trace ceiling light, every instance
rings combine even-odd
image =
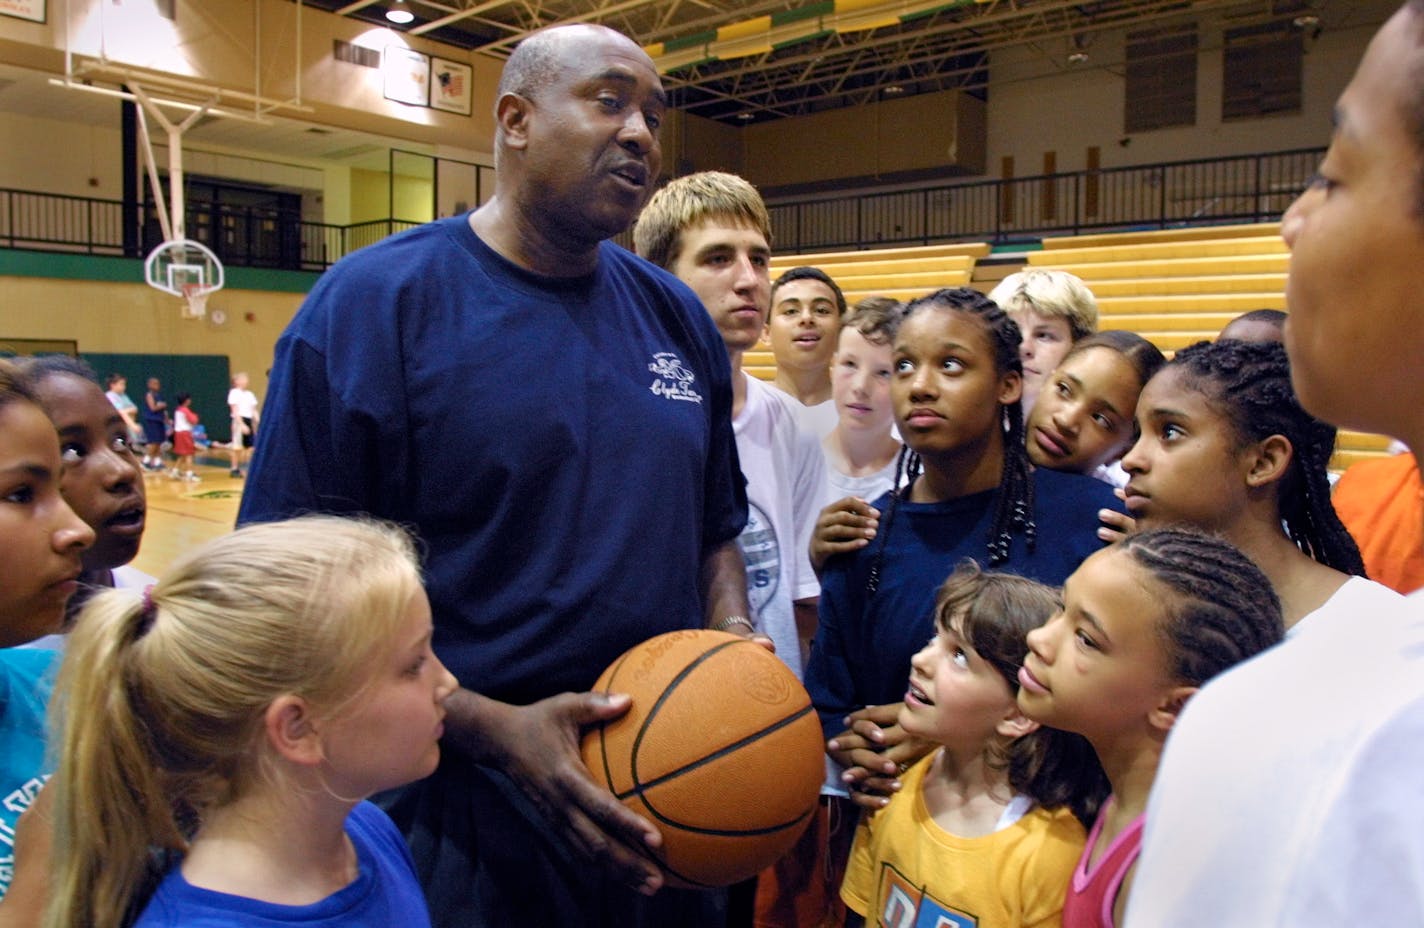
[[[881,89],[884,95],[891,96],[903,94],[905,91],[903,86],[896,84],[890,84]]]
[[[1089,62],[1089,55],[1081,51],[1076,51],[1068,55],[1067,61],[1071,65],[1080,65]]]
[[[402,25],[408,24],[413,21],[414,15],[410,11],[405,0],[396,0],[387,10],[385,14],[386,19],[394,23]]]
[[[745,112],[736,113],[736,118],[742,121],[749,121],[755,118],[752,112]]]

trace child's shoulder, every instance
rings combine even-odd
[[[1019,854],[1028,858],[1039,859],[1049,856],[1064,860],[1076,861],[1086,843],[1087,831],[1067,807],[1048,809],[1041,806],[1035,806],[1014,825]]]
[[[1036,500],[1045,502],[1052,500],[1055,507],[1070,504],[1095,509],[1108,508],[1123,511],[1125,506],[1118,498],[1109,484],[1088,475],[1058,471],[1038,466],[1033,472]],[[1037,508],[1043,508],[1041,502]]]

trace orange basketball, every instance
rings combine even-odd
[[[591,773],[630,808],[652,821],[663,835],[663,846],[653,854],[674,886],[724,886],[751,877],[788,851],[811,819],[825,773],[822,731],[805,688],[773,654],[751,640],[724,632],[692,630],[663,634],[636,646],[614,661],[595,684],[595,690],[630,694],[633,703],[626,714],[585,734],[581,754]]]

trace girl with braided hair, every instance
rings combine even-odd
[[[1223,340],[1198,343],[1180,351],[1144,388],[1136,411],[1141,437],[1121,461],[1130,478],[1125,490],[1127,506],[1140,528],[1182,523],[1220,534],[1248,554],[1261,568],[1281,598],[1287,628],[1294,630],[1303,619],[1325,606],[1367,615],[1398,600],[1398,594],[1366,579],[1358,549],[1331,505],[1326,466],[1334,447],[1335,428],[1314,418],[1301,407],[1292,388],[1287,354],[1281,344]]]
[[[1121,509],[1110,487],[1087,476],[1031,468],[1025,447],[1020,401],[1022,382],[1018,326],[996,304],[970,288],[942,289],[908,303],[894,341],[891,399],[904,445],[893,490],[873,503],[883,515],[873,544],[828,559],[822,577],[819,623],[805,678],[830,743],[827,747],[864,806],[880,808],[902,764],[919,756],[927,746],[906,740],[896,721],[910,659],[933,632],[934,593],[955,565],[968,556],[987,568],[1006,570],[1055,586],[1102,544],[1095,535],[1101,508]]]
[[[1168,734],[1185,703],[1208,679],[1280,642],[1283,632],[1280,605],[1266,578],[1243,553],[1225,541],[1190,529],[1163,529],[1140,532],[1088,558],[1064,584],[1062,608],[1042,626],[1027,631],[1028,654],[1018,672],[1017,708],[1028,718],[1045,727],[1083,735],[1092,746],[1113,791],[1099,811],[1067,888],[1062,928],[1110,928],[1121,923],[1140,846],[1148,797]]]

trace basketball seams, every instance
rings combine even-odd
[[[598,750],[605,783],[610,784],[614,782],[609,757],[606,736],[607,722],[600,722],[597,726]],[[605,695],[613,691],[613,683],[622,667],[631,655],[632,650],[621,655],[605,673],[607,680],[603,691]]]
[[[809,703],[803,708],[704,756],[646,782],[641,782],[634,772],[632,788],[624,792],[615,793],[616,798],[623,800],[635,795],[648,802],[645,792],[694,770],[721,759],[763,738],[796,722],[814,710]],[[750,830],[743,832],[717,832],[708,830],[706,834],[717,834],[756,833]],[[679,824],[666,819],[671,824]]]
[[[633,740],[629,768],[632,790],[637,793],[641,792],[641,782],[638,770],[638,764],[643,741],[661,709],[676,691],[678,687],[699,667],[715,655],[735,645],[744,644],[760,647],[743,638],[719,644],[699,654],[681,669],[666,683],[654,704],[648,711]],[[657,779],[666,779],[665,774]]]

